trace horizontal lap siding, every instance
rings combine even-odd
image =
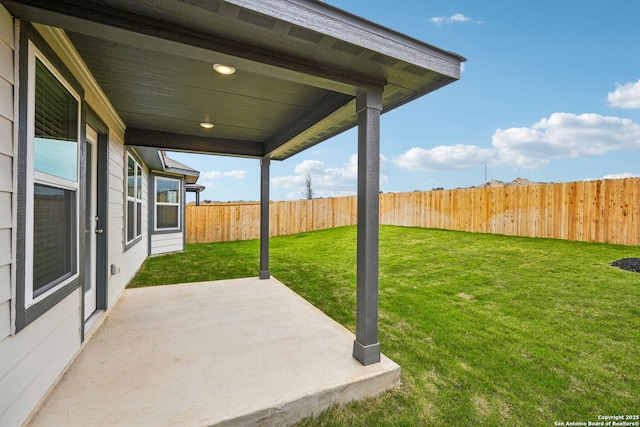
[[[15,226],[13,187],[14,163],[14,66],[14,35],[13,18],[0,4],[0,426],[19,425],[25,420],[79,349],[81,336],[81,290],[74,292],[31,323],[16,335],[11,335],[11,285],[13,281],[13,230]],[[125,251],[124,238],[124,197],[126,173],[125,164],[124,129],[116,117],[110,114],[109,106],[102,103],[103,97],[96,85],[87,79],[87,73],[81,70],[82,65],[75,62],[73,53],[68,51],[64,44],[44,27],[38,26],[39,31],[85,88],[88,103],[109,128],[108,154],[108,234],[107,263],[120,266],[120,273],[107,276],[109,308],[147,257],[148,215],[147,207],[148,193],[148,169],[144,169],[143,188],[143,231],[141,241]]]
[[[155,255],[172,252],[180,251],[184,250],[184,242],[182,233],[169,233],[165,234],[155,234],[151,236],[151,255]]]
[[[15,335],[11,335],[11,295],[13,259],[13,232],[15,224],[14,211],[13,179],[14,169],[14,122],[14,66],[14,34],[13,17],[0,5],[0,426],[20,425],[28,416],[80,347],[80,291],[73,293]]]
[[[120,270],[117,274],[109,276],[108,305],[111,306],[127,284],[134,276],[148,255],[147,235],[148,231],[148,171],[143,164],[142,201],[142,239],[125,250],[125,213],[124,206],[126,182],[126,167],[125,163],[126,149],[121,139],[112,135],[109,145],[109,180],[108,189],[109,193],[108,256],[108,263],[117,266]]]
[[[14,79],[14,36],[13,19],[0,4],[0,342],[10,334],[11,330],[10,298],[11,294],[12,245],[14,219],[13,212],[13,161],[13,137],[14,101],[13,97]]]
[[[35,407],[69,362],[80,347],[79,290],[70,295],[19,333],[0,342],[0,413],[0,426],[16,426],[21,424]]]
[[[108,189],[109,194],[108,197],[109,204],[108,209],[109,220],[108,225],[108,242],[109,240],[108,254],[109,260],[112,260],[120,255],[124,247],[124,191],[125,187],[124,178],[125,171],[124,166],[124,147],[122,143],[112,137],[109,142]]]

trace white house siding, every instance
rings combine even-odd
[[[18,335],[11,335],[11,287],[15,282],[12,276],[14,249],[15,211],[13,174],[16,166],[14,160],[14,80],[16,74],[14,68],[14,22],[10,14],[0,4],[0,426],[19,426],[28,416],[80,347],[80,290],[74,292],[23,330]]]
[[[77,290],[16,335],[8,337],[0,343],[0,425],[9,427],[21,425],[74,356],[80,347],[80,317],[79,308],[80,294]]]
[[[10,334],[11,328],[10,308],[11,300],[12,238],[13,222],[13,128],[14,106],[13,92],[14,82],[14,40],[13,19],[6,10],[0,4],[0,342]],[[0,352],[0,361],[2,357]]]
[[[184,250],[184,234],[180,232],[178,233],[156,234],[151,235],[151,255],[155,255],[172,252],[180,251]]]
[[[143,169],[142,196],[143,203],[142,208],[142,239],[125,250],[125,213],[124,209],[125,199],[126,170],[125,166],[126,158],[126,150],[122,142],[112,138],[109,147],[109,222],[108,226],[109,236],[108,261],[110,265],[115,265],[120,269],[119,273],[110,276],[108,293],[110,306],[113,303],[123,289],[136,273],[148,255],[147,241],[148,225],[148,189],[149,170],[142,164]]]
[[[15,228],[14,171],[17,166],[14,157],[14,79],[17,74],[14,69],[14,19],[0,4],[0,426],[6,427],[21,426],[81,347],[81,290],[78,289],[16,334],[12,335],[11,302],[15,280],[13,272],[15,245],[13,232]],[[85,100],[109,128],[109,180],[108,263],[118,265],[121,273],[108,276],[108,303],[110,307],[143,262],[148,253],[147,198],[148,169],[144,171],[143,218],[143,232],[141,241],[125,251],[124,241],[124,209],[125,169],[124,126],[112,108],[62,32],[36,25],[38,30],[85,89]]]

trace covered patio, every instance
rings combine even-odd
[[[335,405],[374,395],[400,384],[400,367],[382,355],[381,362],[363,368],[347,351],[354,339],[353,334],[318,310],[274,278],[263,280],[254,278],[131,289],[127,289],[69,368],[28,425],[33,426],[133,426],[286,425]]]
[[[399,368],[382,355],[378,338],[378,262],[380,143],[380,115],[458,80],[464,58],[315,0],[9,0],[1,0],[12,16],[35,28],[40,36],[89,87],[82,110],[115,123],[126,149],[139,155],[156,150],[183,151],[259,159],[261,198],[259,279],[124,291],[118,303],[106,310],[101,327],[80,326],[80,337],[92,335],[37,416],[32,425],[114,424],[197,425],[231,422],[256,422],[273,417],[283,424],[336,403],[371,395],[398,384]],[[355,337],[271,278],[269,263],[269,198],[271,161],[282,161],[351,128],[358,128],[358,197],[356,333]],[[105,186],[105,205],[113,204],[113,211],[102,210],[111,220],[102,229],[106,248],[121,244],[122,235],[108,225],[122,223],[121,195]],[[100,262],[107,280],[117,272],[105,252]],[[117,173],[119,159],[104,162],[104,174]]]

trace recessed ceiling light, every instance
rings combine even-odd
[[[214,124],[213,124],[209,122],[204,122],[200,123],[201,128],[210,129],[214,127]]]
[[[225,75],[229,75],[234,74],[236,70],[234,67],[226,65],[220,64],[214,64],[213,66],[214,70],[220,74]]]

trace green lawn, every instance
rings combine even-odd
[[[555,422],[598,421],[598,415],[640,414],[640,275],[612,267],[608,264],[621,258],[640,257],[640,247],[631,247],[412,228],[382,226],[380,237],[380,342],[384,353],[402,366],[402,387],[373,399],[330,410],[316,418],[303,421],[302,425],[340,426],[344,425],[529,426],[553,426]],[[271,274],[354,332],[355,328],[355,227],[345,227],[271,239]],[[256,276],[258,269],[258,241],[189,245],[185,253],[148,259],[130,286],[142,286]]]

